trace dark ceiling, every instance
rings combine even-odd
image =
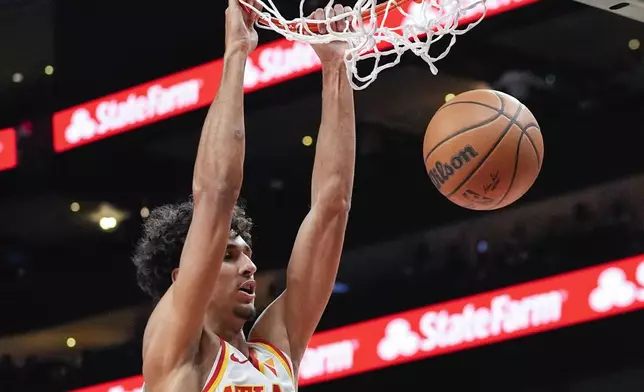
[[[25,119],[32,123],[20,126],[20,168],[0,174],[1,202],[0,251],[27,276],[15,281],[11,276],[6,290],[30,296],[35,313],[49,308],[51,317],[41,317],[41,324],[58,323],[95,311],[141,302],[127,258],[140,227],[139,209],[187,197],[190,191],[192,165],[204,109],[56,156],[51,150],[50,119],[52,111],[221,57],[224,3],[188,0],[181,3],[106,1],[0,1],[0,97],[2,126],[17,126]],[[439,64],[440,75],[434,78],[422,62],[408,55],[399,67],[384,73],[370,89],[356,94],[359,147],[354,203],[347,241],[350,248],[476,215],[450,204],[435,191],[425,175],[421,155],[422,134],[433,112],[444,102],[444,95],[489,86],[517,95],[536,115],[544,132],[546,155],[541,177],[523,203],[643,170],[639,144],[639,112],[644,93],[644,65],[641,52],[628,49],[629,39],[644,39],[644,24],[566,0],[544,0],[536,4],[489,19],[458,41],[450,56]],[[308,182],[314,152],[299,142],[304,135],[315,135],[319,119],[320,75],[313,75],[247,95],[248,158],[243,195],[257,224],[254,241],[260,268],[283,267],[295,232],[308,207]],[[113,233],[103,233],[88,215],[104,200],[131,216]],[[35,326],[23,319],[5,327],[7,332]],[[26,75],[23,83],[13,84],[10,76],[18,70]],[[73,214],[68,208],[72,201],[80,202],[81,212]],[[44,65],[54,64],[54,76],[43,76]],[[15,310],[17,305],[0,301],[2,311]],[[263,41],[276,38],[262,32]]]

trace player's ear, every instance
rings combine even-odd
[[[179,268],[175,268],[172,272],[171,274],[172,278],[172,282],[175,282],[177,278],[179,270]]]

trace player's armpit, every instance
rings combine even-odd
[[[256,321],[251,330],[248,337],[248,342],[257,341],[267,341],[284,353],[290,357],[297,369],[297,364],[292,358],[286,327],[284,322],[285,316],[285,303],[284,299],[286,290],[272,302],[261,314]]]

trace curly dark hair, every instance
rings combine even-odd
[[[190,200],[177,204],[164,205],[151,211],[143,226],[143,234],[136,247],[132,260],[137,269],[137,281],[142,290],[156,300],[161,298],[172,283],[172,271],[179,266],[180,257],[190,224],[193,216],[194,202]],[[247,216],[243,203],[238,202],[233,211],[231,231],[240,236],[250,245],[251,241],[250,231],[252,227],[252,220]]]

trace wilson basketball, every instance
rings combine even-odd
[[[489,90],[474,90],[460,94],[442,106],[433,117],[426,131],[423,148],[425,166],[431,181],[442,194],[457,205],[474,210],[492,210],[504,207],[514,202],[524,195],[534,183],[541,169],[544,151],[543,141],[539,125],[530,111],[514,97],[501,92]]]

